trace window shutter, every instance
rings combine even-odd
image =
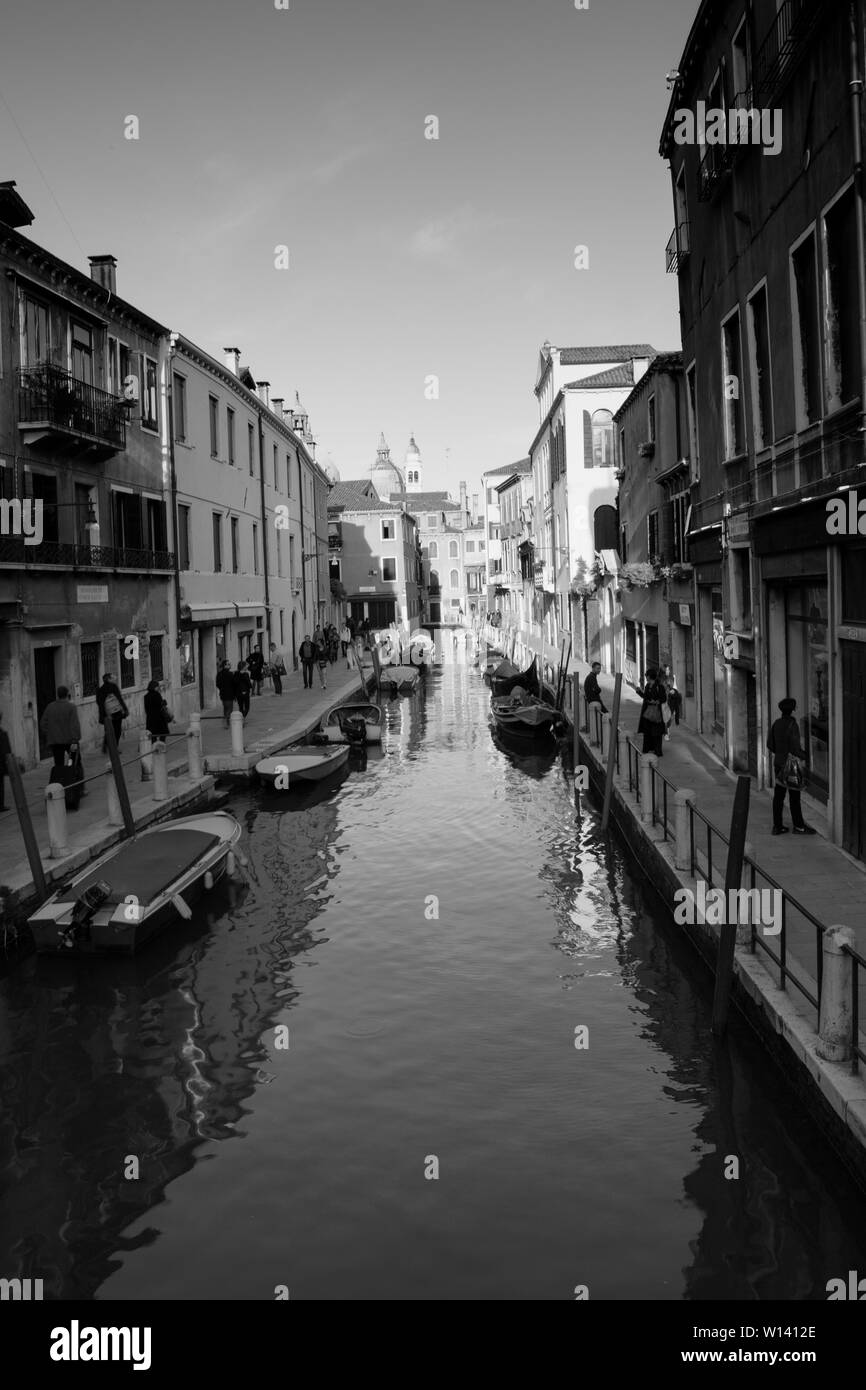
[[[584,453],[584,468],[593,468],[593,441],[591,416],[589,412],[584,409],[583,413]]]

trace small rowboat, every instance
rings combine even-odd
[[[413,691],[417,685],[420,677],[418,668],[413,666],[395,665],[381,668],[379,676],[379,684],[382,689],[406,693]]]
[[[345,764],[349,756],[348,745],[324,742],[320,744],[301,744],[258,762],[255,769],[260,778],[265,782],[271,784],[275,790],[286,790],[297,781],[318,781],[334,773]]]
[[[491,677],[491,688],[494,696],[504,696],[510,694],[517,686],[521,686],[534,694],[540,694],[537,670],[537,659],[534,657],[529,667],[523,672],[517,671],[510,662],[505,662]]]
[[[518,686],[509,696],[499,697],[493,696],[491,700],[491,710],[498,729],[507,734],[533,738],[540,738],[549,735],[560,718],[555,706],[530,695]]]
[[[350,703],[334,707],[323,717],[320,727],[321,732],[330,743],[380,743],[382,739],[383,713],[381,706],[374,703]]]
[[[241,835],[241,825],[227,812],[213,812],[161,823],[114,847],[47,900],[28,920],[37,952],[88,954],[107,952],[131,953],[175,920],[191,918],[191,904],[225,875],[235,873],[235,847]]]

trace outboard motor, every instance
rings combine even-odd
[[[366,743],[366,724],[363,716],[345,716],[341,725],[344,736],[349,744],[353,746],[359,746]]]
[[[101,879],[85,890],[73,905],[71,923],[61,934],[61,945],[71,948],[81,939],[88,940],[90,936],[90,925],[95,914],[111,895],[112,887],[108,882]]]

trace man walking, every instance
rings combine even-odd
[[[235,698],[235,681],[230,661],[226,659],[222,663],[221,668],[217,675],[215,682],[222,704],[225,729],[230,728],[230,717],[233,710]]]
[[[66,755],[70,752],[72,745],[80,743],[81,735],[78,712],[69,698],[69,689],[62,685],[57,688],[55,701],[50,702],[43,713],[40,723],[40,729],[45,740],[51,748],[54,769],[64,769]]]
[[[262,692],[264,657],[260,648],[256,647],[251,650],[248,663],[249,677],[251,682],[253,695],[260,696]]]
[[[313,683],[313,671],[316,653],[316,648],[309,635],[305,635],[300,647],[299,652],[302,664],[304,687],[312,689]]]
[[[774,722],[771,728],[767,745],[774,758],[773,835],[780,835],[789,832],[782,820],[786,791],[788,795],[794,834],[815,835],[817,831],[804,823],[801,805],[801,788],[803,784],[803,752],[798,723],[793,714],[797,701],[789,696],[779,702],[781,717]]]
[[[100,724],[104,726],[107,718],[111,720],[114,731],[116,746],[120,745],[123,721],[130,714],[120,691],[114,680],[113,673],[106,672],[103,677],[103,682],[97,691],[96,698]],[[107,744],[104,737],[102,749],[103,754],[107,751]]]
[[[241,660],[234,675],[234,697],[237,702],[238,708],[245,720],[249,712],[252,683],[247,667],[247,663]]]
[[[270,666],[275,694],[280,695],[283,693],[282,688],[282,676],[286,674],[286,669],[284,659],[282,654],[277,648],[276,644],[272,642],[270,645]]]

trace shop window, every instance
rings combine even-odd
[[[793,335],[795,402],[798,428],[802,429],[819,418],[821,413],[820,333],[815,235],[811,232],[791,254],[794,331]]]
[[[809,784],[827,791],[829,784],[829,677],[827,610],[827,582],[819,582],[787,587],[785,593],[786,631],[786,693],[798,701],[794,716],[798,720],[809,772]]]
[[[852,548],[850,542],[840,548],[842,553],[842,623],[866,625],[866,546],[856,546]]]
[[[714,726],[717,731],[723,733],[725,729],[726,717],[726,663],[724,657],[724,629],[722,595],[721,591],[712,591],[711,600],[713,635],[713,683]]]

